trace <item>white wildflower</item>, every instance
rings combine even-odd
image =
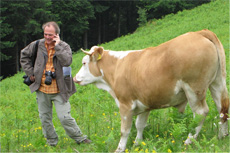
[[[222,112],[220,115],[220,118],[223,118],[224,116],[224,114]]]

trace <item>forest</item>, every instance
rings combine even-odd
[[[132,33],[140,26],[144,25],[151,19],[158,19],[168,14],[177,12],[186,9],[191,9],[201,4],[210,2],[210,0],[195,0],[191,1],[181,0],[130,0],[127,1],[123,0],[116,1],[112,0],[88,0],[90,1],[84,0],[1,0],[1,17],[0,21],[1,25],[1,39],[0,44],[1,48],[0,57],[1,68],[0,75],[0,80],[13,75],[21,70],[19,61],[20,57],[20,51],[31,42],[43,37],[42,28],[42,24],[48,21],[55,21],[59,24],[61,31],[60,37],[70,45],[74,53],[81,48],[87,49],[94,45],[108,42],[118,37]]]

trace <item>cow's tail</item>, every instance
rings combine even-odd
[[[211,92],[213,98],[217,106],[219,113],[220,111],[220,116],[222,123],[226,122],[228,118],[229,106],[229,100],[228,91],[226,85],[226,69],[225,52],[223,46],[220,41],[214,33],[206,29],[198,32],[198,33],[202,35],[211,41],[216,46],[217,50],[218,57],[219,61],[219,66],[216,78],[215,79],[212,83],[209,88]]]

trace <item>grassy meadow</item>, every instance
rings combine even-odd
[[[67,136],[58,119],[54,107],[53,122],[59,138],[59,144],[55,147],[51,147],[46,144],[46,140],[43,136],[37,106],[35,93],[31,94],[28,87],[22,83],[22,78],[24,71],[17,74],[1,81],[0,86],[0,143],[0,151],[3,152],[113,152],[116,148],[120,139],[120,119],[119,110],[111,96],[105,91],[97,89],[94,85],[82,86],[76,85],[78,91],[70,99],[72,109],[71,114],[76,120],[83,133],[87,135],[94,142],[88,145],[84,144],[79,145]],[[229,136],[221,140],[218,139],[219,119],[219,115],[209,92],[206,99],[210,110],[203,127],[197,140],[193,140],[193,144],[187,146],[183,144],[189,133],[198,123],[199,115],[194,121],[192,111],[188,105],[184,114],[178,113],[177,109],[171,108],[156,110],[151,111],[147,125],[144,131],[144,140],[140,142],[140,146],[134,146],[133,142],[136,136],[136,131],[134,123],[128,140],[126,152],[230,152],[230,138]],[[111,42],[99,45],[110,50],[125,50],[140,49],[152,46],[156,46],[162,43],[189,31],[198,31],[204,29],[208,29],[214,32],[222,42],[226,53],[227,75],[228,90],[230,85],[229,44],[229,0],[218,0],[207,4],[205,4],[191,10],[186,10],[175,14],[166,15],[163,19],[150,21],[144,26],[139,28],[133,33],[119,38]],[[73,55],[72,72],[74,76],[81,67],[81,61],[84,54],[80,52]]]

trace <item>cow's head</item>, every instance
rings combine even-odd
[[[78,83],[80,85],[86,85],[92,83],[98,82],[102,80],[103,74],[103,73],[98,66],[98,61],[102,58],[104,50],[103,47],[93,46],[89,52],[82,50],[82,51],[87,55],[83,57],[82,62],[82,66],[81,68],[74,78],[73,77],[74,82]]]

